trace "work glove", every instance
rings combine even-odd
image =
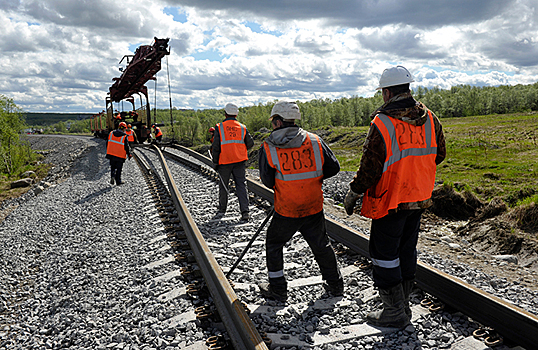
[[[348,215],[352,215],[357,201],[361,196],[361,194],[358,194],[349,189],[344,199],[344,205],[346,212]]]

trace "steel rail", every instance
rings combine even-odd
[[[416,279],[418,287],[450,306],[461,311],[469,317],[486,326],[491,327],[504,337],[526,348],[535,348],[538,343],[538,316],[533,314],[465,282],[458,278],[449,275],[418,260]],[[369,237],[330,218],[326,218],[326,225],[329,236],[365,257],[370,258],[368,246],[369,242]],[[267,188],[262,184],[247,177],[247,185],[249,190],[273,204],[273,190]],[[188,154],[211,167],[211,160],[203,155],[187,148],[180,146],[173,147]]]
[[[235,349],[245,349],[268,350],[267,346],[241,303],[205,241],[196,224],[189,212],[181,196],[162,153],[158,146],[152,147],[158,155],[170,193],[191,249],[195,257],[214,302],[232,343]]]

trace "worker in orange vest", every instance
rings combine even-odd
[[[128,124],[125,133],[126,133],[128,137],[128,141],[130,145],[137,143],[137,138],[136,134],[132,128],[132,124]]]
[[[211,153],[213,158],[214,168],[219,174],[220,178],[219,187],[219,201],[218,210],[221,214],[226,212],[228,201],[228,185],[230,177],[233,176],[236,187],[236,194],[238,198],[241,215],[241,220],[249,220],[248,195],[246,187],[246,162],[248,159],[248,150],[255,144],[245,125],[240,123],[236,120],[239,110],[235,104],[229,103],[224,107],[225,120],[217,125],[214,132],[214,139],[212,143]]]
[[[215,128],[214,127],[210,127],[208,130],[208,131],[210,134],[211,135],[210,142],[213,143],[214,137]]]
[[[440,121],[426,106],[412,97],[409,87],[414,80],[410,72],[402,65],[383,70],[377,90],[382,89],[384,104],[373,113],[371,125],[364,147],[360,166],[352,182],[344,200],[345,211],[351,215],[359,198],[363,195],[361,214],[372,219],[369,246],[369,250],[372,261],[374,286],[378,288],[383,305],[381,310],[367,314],[367,321],[375,326],[404,328],[410,322],[411,316],[409,297],[414,284],[417,262],[417,245],[421,216],[424,210],[432,205],[431,196],[435,181],[436,165],[442,162],[446,155],[445,141]]]
[[[122,122],[122,117],[120,112],[117,112],[117,113],[113,115],[114,121],[114,128],[117,129],[118,129],[119,124]]]
[[[107,151],[106,158],[110,160],[111,172],[111,177],[110,184],[120,185],[124,183],[121,180],[121,174],[123,165],[127,157],[131,158],[130,150],[127,136],[124,131],[127,126],[125,122],[121,122],[116,130],[110,132],[107,143]]]
[[[161,129],[154,124],[152,126],[153,130],[154,128],[155,137],[156,141],[161,142],[163,135]]]
[[[259,151],[259,165],[260,177],[264,185],[274,190],[274,214],[266,235],[266,262],[268,271],[269,283],[258,283],[262,296],[284,302],[287,298],[287,284],[284,272],[283,248],[296,232],[300,232],[311,248],[322,275],[325,291],[334,296],[342,296],[344,291],[344,282],[338,267],[336,257],[328,238],[325,225],[322,184],[323,180],[337,174],[340,170],[339,162],[328,146],[315,134],[307,132],[295,124],[295,120],[300,120],[301,114],[297,102],[287,101],[279,101],[272,108],[271,115],[272,133],[267,137]]]

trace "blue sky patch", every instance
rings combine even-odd
[[[141,46],[142,45],[149,45],[147,44],[138,43],[134,44],[130,44],[129,46],[129,50],[134,54],[137,48]]]
[[[207,60],[215,62],[221,62],[224,58],[229,57],[228,55],[224,55],[219,52],[216,50],[205,50],[207,51],[196,52],[188,56],[194,57],[193,58],[198,61],[201,60]]]
[[[175,7],[165,7],[163,11],[165,14],[170,15],[172,16],[174,21],[176,22],[185,23],[187,22],[187,18],[186,14],[181,8]]]
[[[279,37],[283,35],[283,33],[279,31],[271,31],[263,30],[260,24],[259,24],[255,22],[247,21],[243,23],[245,24],[244,25],[252,30],[253,32],[258,33],[264,33],[273,35]]]

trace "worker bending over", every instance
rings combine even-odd
[[[162,140],[163,134],[160,128],[154,124],[152,126],[153,130],[154,128],[155,139],[157,142],[161,142]]]

